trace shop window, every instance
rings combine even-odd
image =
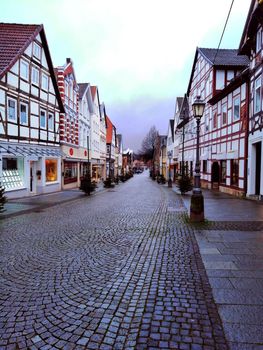
[[[16,100],[8,98],[8,120],[11,121],[16,122],[17,120],[17,109]]]
[[[220,181],[222,184],[226,184],[226,160],[222,160],[220,163],[221,168],[221,172]]]
[[[87,173],[88,175],[88,170],[89,168],[88,163],[81,163],[80,166],[80,177],[83,178]]]
[[[213,127],[214,129],[217,128],[217,115],[216,111],[213,115]]]
[[[3,158],[3,164],[2,179],[4,188],[9,189],[11,189],[20,188],[24,186],[24,163],[22,158]]]
[[[231,162],[231,185],[236,186],[238,186],[239,172],[239,161],[236,159],[232,159]]]
[[[58,177],[57,173],[58,171],[58,164],[56,159],[46,159],[45,163],[46,169],[46,182],[50,182],[57,181]]]
[[[64,162],[64,184],[72,183],[77,181],[77,163],[75,162]]]

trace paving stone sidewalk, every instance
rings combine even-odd
[[[184,206],[180,198],[166,187],[158,185],[142,173],[123,185],[94,197],[81,199],[44,209],[40,213],[33,212],[0,221],[0,349],[128,349],[221,349],[228,349],[220,319],[192,227],[186,223]]]

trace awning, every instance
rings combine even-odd
[[[5,143],[0,143],[0,155],[13,155],[19,157],[19,156],[28,157],[65,157],[66,155],[67,154],[63,153],[59,147],[42,146],[38,145],[30,145],[32,144],[26,145],[19,144]]]

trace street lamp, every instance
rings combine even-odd
[[[170,187],[172,187],[171,171],[171,163],[172,155],[172,151],[170,151],[168,152],[169,164],[169,172],[168,187],[172,188]]]
[[[195,222],[200,222],[204,221],[204,200],[201,189],[200,178],[200,174],[199,145],[200,123],[204,110],[205,106],[205,102],[200,99],[200,96],[197,96],[193,104],[192,105],[194,117],[196,119],[197,127],[196,155],[195,171],[194,180],[194,186],[191,198],[190,215],[190,221]]]

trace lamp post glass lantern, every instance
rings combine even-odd
[[[193,114],[196,121],[197,127],[196,151],[195,173],[194,178],[194,183],[193,192],[191,197],[190,216],[190,220],[194,222],[199,222],[204,221],[204,201],[201,189],[200,172],[200,156],[199,158],[200,150],[199,142],[200,134],[200,125],[201,119],[203,115],[205,107],[205,102],[200,99],[200,96],[197,96],[192,106],[193,110]]]
[[[168,187],[172,187],[171,171],[171,163],[172,155],[172,151],[170,151],[169,153],[168,151],[169,166],[169,176],[168,183]]]

